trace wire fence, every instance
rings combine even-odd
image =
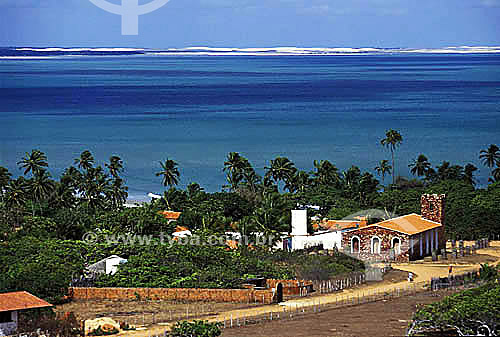
[[[333,295],[312,297],[308,299],[301,299],[284,302],[279,305],[267,306],[260,304],[248,305],[235,310],[227,315],[221,314],[215,304],[207,303],[186,304],[181,310],[158,310],[140,314],[128,313],[135,316],[122,315],[113,317],[116,321],[121,321],[137,327],[148,327],[152,325],[171,325],[181,321],[199,320],[201,319],[219,323],[221,328],[226,329],[240,327],[281,320],[299,319],[301,317],[341,308],[356,306],[379,301],[395,299],[407,296],[412,296],[418,293],[446,290],[452,293],[471,287],[477,287],[483,283],[478,276],[478,271],[474,271],[452,276],[445,282],[443,278],[435,278],[430,281],[416,282],[409,282],[403,285],[391,286],[384,288],[360,289],[354,294],[339,293],[332,299]],[[322,281],[319,285],[319,293],[324,294],[338,290],[337,283],[331,281]],[[10,337],[52,337],[49,332],[39,331],[34,333],[13,335]],[[167,326],[164,333],[157,336],[168,336]],[[362,282],[362,278],[360,278],[358,282]]]

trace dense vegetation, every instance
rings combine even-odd
[[[455,295],[450,296],[439,302],[425,306],[416,313],[414,319],[413,336],[426,335],[424,336],[435,335],[430,332],[436,332],[436,336],[441,333],[452,331],[460,331],[464,336],[469,335],[493,335],[497,336],[500,332],[500,284],[492,282],[477,288],[465,291]]]
[[[384,183],[386,175],[393,175],[392,183],[384,185],[373,175],[354,166],[342,172],[328,160],[314,161],[311,173],[300,170],[286,157],[278,157],[270,161],[262,178],[247,159],[239,153],[229,153],[221,169],[226,173],[227,183],[220,192],[206,193],[198,183],[192,183],[184,190],[176,188],[180,175],[178,164],[171,159],[160,162],[158,176],[165,188],[162,198],[136,208],[124,208],[123,204],[128,196],[123,178],[124,162],[115,155],[102,165],[98,164],[89,151],[84,151],[59,179],[52,178],[48,172],[49,162],[45,154],[37,149],[27,153],[18,164],[23,174],[16,178],[6,169],[0,166],[0,291],[23,289],[50,300],[60,299],[71,278],[81,273],[84,267],[112,254],[116,254],[129,259],[129,263],[121,266],[117,274],[100,280],[100,285],[139,286],[167,286],[234,287],[246,276],[321,278],[358,269],[359,265],[340,254],[333,257],[308,255],[304,253],[272,253],[269,246],[252,250],[243,245],[238,250],[228,250],[225,245],[207,246],[158,245],[154,247],[106,242],[105,235],[130,234],[152,235],[171,234],[177,225],[184,225],[200,236],[217,235],[229,231],[251,236],[255,231],[278,238],[280,233],[289,231],[291,210],[300,205],[317,205],[321,208],[316,212],[319,217],[340,218],[364,209],[377,208],[401,214],[420,211],[420,197],[422,193],[446,193],[446,229],[449,235],[466,239],[500,234],[500,151],[495,144],[479,153],[481,161],[493,171],[489,187],[477,190],[473,171],[478,170],[470,163],[463,167],[445,162],[433,168],[425,156],[420,154],[409,166],[417,178],[412,180],[394,175],[397,151],[404,138],[396,131],[389,130],[380,144],[390,150],[391,160],[382,160],[375,170]],[[169,222],[157,212],[164,210],[183,211],[177,222]],[[80,241],[86,232],[98,233],[100,240],[96,245]]]

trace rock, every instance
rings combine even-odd
[[[114,329],[118,330],[120,333],[120,324],[113,320],[113,319],[106,317],[102,317],[104,318],[99,318],[92,320],[86,320],[84,323],[84,327],[85,335],[86,335],[90,332],[100,327],[103,331],[110,332]]]

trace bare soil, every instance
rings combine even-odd
[[[305,316],[297,316],[291,320],[285,320],[269,322],[224,330],[221,337],[352,337],[377,337],[404,336],[413,314],[418,306],[436,302],[443,298],[446,293],[442,292],[437,293],[420,293],[414,296],[381,301],[356,306],[333,309],[315,314],[309,314]]]

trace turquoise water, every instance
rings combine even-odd
[[[409,176],[408,163],[423,152],[435,166],[444,160],[460,164],[471,162],[480,168],[478,179],[484,186],[490,171],[479,164],[479,151],[492,143],[500,144],[500,55],[395,55],[331,56],[155,56],[151,55],[103,56],[83,56],[29,60],[0,59],[0,165],[19,175],[16,163],[26,151],[37,148],[47,153],[53,174],[58,175],[85,149],[90,149],[101,163],[113,154],[121,156],[126,166],[125,175],[132,199],[144,199],[147,192],[162,192],[161,179],[154,176],[162,159],[171,158],[179,163],[182,187],[193,181],[199,183],[208,191],[220,190],[225,181],[222,167],[227,152],[236,151],[246,156],[260,171],[275,156],[288,156],[300,169],[311,170],[313,159],[328,159],[344,170],[354,164],[371,172],[381,159],[389,159],[391,153],[378,144],[388,128],[399,130],[405,139],[397,154],[398,173]]]

